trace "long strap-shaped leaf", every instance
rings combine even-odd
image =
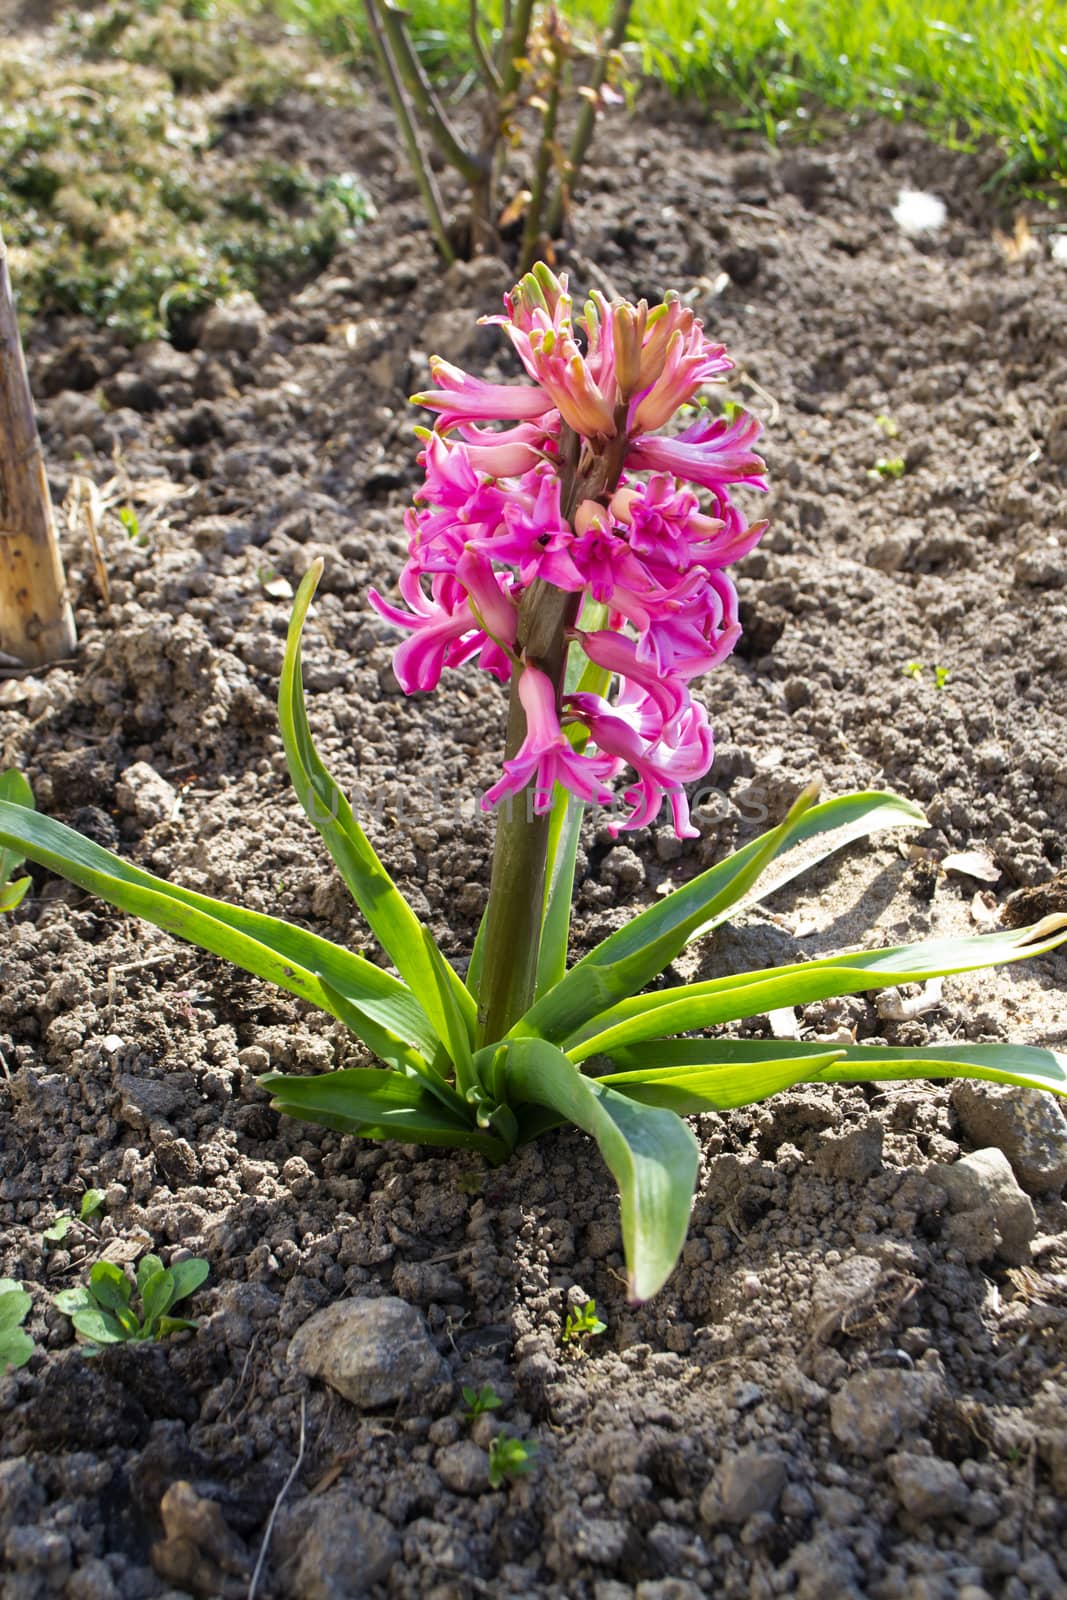
[[[983,936],[932,941],[901,947],[852,952],[820,960],[750,972],[697,984],[674,987],[631,998],[603,1013],[567,1043],[567,1053],[576,1063],[597,1055],[612,1057],[618,1048],[642,1040],[689,1032],[775,1009],[904,982],[919,981],[1016,961],[1051,951],[1067,939],[1067,916],[1052,916],[1026,929]]]
[[[875,1082],[917,1078],[969,1077],[1067,1094],[1067,1055],[1041,1046],[966,1043],[962,1041],[911,1048],[864,1045],[835,1046],[830,1051],[824,1043],[762,1040],[683,1039],[648,1041],[613,1052],[617,1070],[597,1080],[651,1104],[668,1104],[678,1111],[726,1110],[751,1103],[799,1082]]]
[[[462,1148],[478,1151],[497,1163],[508,1154],[506,1145],[445,1109],[421,1083],[388,1071],[372,1068],[356,1068],[308,1076],[266,1074],[257,1079],[257,1085],[272,1094],[272,1109],[334,1130],[373,1139]]]
[[[20,849],[26,856],[112,904],[169,931],[306,1000],[338,1018],[381,1059],[397,1067],[427,1075],[438,1040],[423,1011],[406,986],[365,959],[279,919],[239,908],[169,883],[139,869],[58,822],[19,806],[0,800],[0,844]],[[438,1089],[452,1095],[442,1082]]]
[[[800,796],[781,825],[731,855],[626,924],[587,955],[515,1025],[512,1036],[539,1035],[556,1041],[573,1034],[586,1020],[641,989],[668,964],[694,935],[720,920],[747,893],[768,863],[796,842],[841,830],[824,855],[870,831],[904,825],[923,825],[926,819],[916,807],[892,793],[874,791],[850,795],[815,806],[813,787]]]
[[[541,1040],[524,1039],[507,1042],[504,1072],[508,1102],[517,1106],[526,1101],[549,1108],[593,1136],[620,1189],[622,1231],[631,1299],[644,1301],[657,1292],[671,1272],[684,1243],[698,1166],[697,1144],[690,1130],[671,1112],[640,1106],[592,1080],[583,1077],[557,1048]]]
[[[456,1014],[462,1018],[470,1045],[477,1015],[474,1001],[457,974],[442,957],[436,962],[429,953],[427,932],[384,868],[342,792],[317,755],[308,723],[301,679],[301,633],[324,565],[321,560],[314,562],[298,588],[293,607],[279,691],[279,721],[291,778],[304,810],[325,841],[344,880],[367,921],[400,974],[418,998],[442,1042],[456,1043],[451,1037]],[[446,1003],[445,990],[451,994],[453,1004]]]

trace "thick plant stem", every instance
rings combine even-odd
[[[592,94],[583,100],[569,149],[563,173],[547,217],[545,230],[550,238],[558,237],[562,227],[565,206],[575,179],[584,161],[594,130],[599,93],[606,79],[612,52],[618,50],[627,35],[633,0],[617,0],[608,33],[599,54],[590,87]]]
[[[550,816],[533,813],[533,786],[529,787],[499,810],[491,876],[478,1021],[478,1046],[499,1041],[533,1002],[544,904]],[[519,637],[526,659],[547,674],[561,691],[566,663],[566,630],[575,624],[580,598],[537,582],[526,592],[520,609]],[[505,759],[514,757],[526,734],[526,719],[518,694],[518,670],[512,680]]]
[[[377,8],[378,0],[363,0],[369,32],[381,79],[390,100],[407,153],[410,165],[422,198],[431,230],[440,253],[447,265],[456,259],[445,226],[442,204],[436,183],[421,146],[404,93],[402,81],[388,41],[384,34]]]
[[[0,650],[28,666],[39,666],[72,656],[76,643],[75,625],[66,587],[42,453],[14,307],[3,240],[0,235]]]
[[[499,93],[501,86],[501,78],[496,66],[487,51],[481,35],[478,0],[469,0],[468,26],[472,46],[481,76],[489,89],[494,92]]]
[[[380,18],[401,77],[414,105],[415,110],[443,157],[473,186],[481,176],[481,164],[478,157],[462,145],[450,124],[411,43],[405,24],[405,15],[389,0],[374,0],[380,7]]]

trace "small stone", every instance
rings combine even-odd
[[[147,827],[173,817],[177,801],[177,790],[146,762],[136,762],[126,769],[118,780],[115,793],[120,810],[135,817]]]
[[[669,1577],[661,1580],[645,1580],[638,1583],[634,1592],[634,1600],[702,1600],[705,1591],[692,1581],[675,1577]]]
[[[911,553],[911,546],[907,540],[895,535],[888,535],[879,540],[868,549],[865,559],[868,566],[883,573],[893,573],[903,568]]]
[[[291,1592],[302,1600],[353,1600],[384,1580],[400,1555],[400,1541],[390,1521],[363,1506],[355,1493],[347,1488],[330,1491],[319,1500],[307,1500],[303,1504],[318,1506],[312,1522],[300,1544]]]
[[[813,697],[813,688],[809,681],[803,677],[796,676],[786,680],[783,686],[783,694],[787,710],[791,712],[810,705]]]
[[[636,888],[645,882],[645,869],[640,859],[632,849],[624,846],[615,846],[604,858],[601,864],[600,875],[606,882],[613,882],[624,888]]]
[[[1024,1265],[1030,1260],[1031,1246],[1037,1226],[1033,1204],[1019,1186],[1006,1155],[998,1147],[977,1150],[950,1165],[928,1169],[928,1176],[945,1190],[956,1223],[969,1218],[980,1230],[975,1236],[973,1248],[985,1252],[979,1255],[966,1250],[969,1260],[989,1259],[992,1253],[1010,1265]],[[952,1229],[955,1242],[965,1246],[970,1234],[965,1226]],[[988,1238],[988,1250],[982,1241]]]
[[[882,1288],[884,1275],[881,1263],[872,1256],[856,1255],[847,1258],[835,1266],[820,1268],[815,1274],[812,1290],[810,1325],[813,1336],[817,1342],[828,1343],[838,1335],[869,1320]]]
[[[18,1456],[0,1462],[0,1540],[13,1527],[26,1525],[32,1522],[45,1503],[45,1493],[38,1483],[28,1462]]]
[[[932,1406],[944,1393],[943,1380],[934,1372],[880,1369],[860,1374],[846,1381],[830,1399],[831,1431],[839,1443],[856,1454],[874,1458],[884,1453],[906,1434],[920,1426],[926,1419]]]
[[[70,1573],[71,1561],[71,1544],[67,1537],[51,1529],[34,1526],[12,1528],[3,1547],[3,1553],[12,1570],[34,1572],[48,1589],[61,1592]]]
[[[882,1124],[875,1118],[871,1118],[862,1126],[851,1130],[838,1137],[824,1136],[816,1153],[814,1165],[817,1173],[824,1177],[851,1182],[865,1182],[881,1173],[884,1136]]]
[[[308,1376],[321,1378],[361,1411],[388,1405],[408,1410],[443,1399],[450,1386],[448,1367],[432,1343],[425,1320],[418,1310],[393,1296],[374,1299],[358,1298],[341,1301],[320,1310],[301,1326],[289,1345],[288,1361]]]
[[[1042,1090],[959,1079],[952,1087],[951,1101],[967,1138],[978,1147],[995,1146],[1005,1154],[1022,1188],[1032,1194],[1059,1193],[1067,1183],[1067,1122],[1055,1095]]]
[[[700,1502],[701,1517],[710,1525],[744,1523],[757,1514],[774,1510],[785,1486],[788,1474],[787,1460],[780,1452],[755,1446],[735,1453],[724,1460],[714,1478],[705,1490]]]
[[[445,1486],[458,1494],[476,1496],[488,1488],[488,1453],[471,1439],[465,1439],[441,1449],[435,1459],[435,1467]]]
[[[230,350],[248,354],[260,343],[266,328],[266,313],[250,294],[240,293],[210,307],[201,324],[198,343],[202,349],[214,351]]]
[[[120,1592],[105,1561],[98,1557],[90,1557],[81,1564],[68,1581],[65,1600],[119,1600]]]
[[[179,1113],[187,1102],[181,1090],[172,1080],[143,1078],[125,1074],[118,1077],[120,1100],[117,1114],[120,1120],[139,1130],[147,1129],[154,1122],[165,1121]]]
[[[1057,589],[1067,585],[1067,560],[1058,548],[1050,546],[1036,548],[1023,552],[1016,558],[1014,575],[1017,583],[1036,589]]]
[[[913,1516],[921,1520],[959,1514],[965,1509],[969,1496],[969,1490],[958,1469],[953,1463],[936,1458],[909,1453],[898,1453],[887,1459],[888,1470],[902,1505]]]

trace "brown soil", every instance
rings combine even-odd
[[[36,870],[33,890],[1,937],[0,1271],[31,1286],[38,1355],[0,1383],[0,1530],[11,1600],[244,1594],[271,1508],[304,1445],[260,1577],[260,1596],[551,1596],[577,1600],[870,1596],[872,1600],[1050,1600],[1067,1592],[1067,1218],[1062,1181],[1031,1182],[1038,1229],[1029,1266],[959,1228],[938,1176],[973,1145],[965,1101],[942,1086],[798,1090],[750,1111],[699,1120],[703,1172],[683,1264],[651,1305],[626,1305],[613,1184],[582,1136],[555,1133],[498,1172],[465,1157],[365,1144],[277,1118],[253,1080],[266,1067],[320,1070],[363,1058],[328,1020]],[[992,234],[1008,221],[983,187],[983,163],[938,152],[908,127],[869,126],[809,153],[746,148],[651,97],[602,132],[564,260],[579,291],[597,284],[631,297],[679,288],[738,359],[731,392],[766,420],[772,531],[740,571],[747,633],[735,658],[704,687],[720,740],[696,844],[678,847],[666,825],[612,842],[591,818],[579,863],[576,950],[772,818],[815,772],[830,791],[886,783],[928,807],[927,850],[985,849],[1000,871],[991,906],[1060,872],[1067,812],[1067,279],[1037,228],[1033,252],[1013,260]],[[502,702],[496,685],[457,674],[433,697],[405,701],[390,674],[391,633],[366,607],[367,586],[391,587],[403,556],[401,511],[417,479],[407,394],[424,382],[427,353],[513,376],[496,331],[475,325],[511,280],[507,262],[438,269],[384,111],[330,114],[297,95],[232,123],[223,156],[316,150],[369,184],[380,218],[319,279],[274,305],[252,350],[127,348],[85,325],[35,327],[28,349],[57,502],[75,474],[121,479],[145,541],[106,526],[107,608],[81,530],[66,540],[81,643],[77,662],[0,683],[0,756],[28,771],[41,807],[152,870],[368,948],[367,935],[292,797],[272,711],[289,607],[271,582],[328,561],[305,652],[311,722],[340,781],[366,795],[371,837],[450,956],[465,958],[484,901],[491,828],[469,798],[498,771]],[[850,851],[699,955],[704,973],[936,931],[975,930],[977,882],[906,860],[893,840]],[[421,1309],[452,1387],[366,1414],[289,1364],[290,1338],[320,1307],[391,1294]],[[87,1362],[47,1293],[81,1279],[98,1256],[130,1263],[150,1245],[210,1259],[197,1334]],[[1019,971],[947,982],[939,1007],[909,1021],[886,1020],[866,997],[808,1008],[797,1019],[806,1037],[846,1028],[908,1044],[955,1036],[1053,1043],[1067,1039],[1063,951]],[[458,1387],[493,1383],[506,1430],[541,1447],[534,1473],[494,1493],[471,1466]],[[219,1512],[196,1521],[183,1557],[152,1558],[164,1493],[182,1479]],[[940,234],[915,243],[889,216],[901,185],[935,189],[950,209]],[[91,1184],[107,1191],[102,1218],[46,1251],[40,1233]],[[608,1331],[576,1350],[559,1339],[567,1305],[594,1297]],[[875,461],[900,456],[903,476],[881,477]]]

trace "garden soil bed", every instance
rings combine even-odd
[[[468,1156],[371,1145],[278,1118],[254,1080],[266,1068],[319,1071],[363,1059],[339,1025],[39,871],[0,942],[0,1271],[31,1287],[36,1356],[0,1383],[0,1585],[11,1600],[246,1594],[272,1506],[284,1490],[257,1590],[261,1596],[688,1600],[688,1596],[1049,1600],[1067,1593],[1067,1121],[1043,1098],[922,1084],[799,1089],[746,1111],[697,1119],[702,1173],[683,1263],[653,1303],[627,1305],[614,1185],[584,1137],[557,1132],[497,1171]],[[737,359],[728,393],[765,420],[771,531],[738,573],[747,631],[735,657],[704,685],[719,752],[697,813],[704,836],[679,846],[665,823],[614,842],[591,816],[579,863],[574,952],[774,819],[814,774],[829,793],[885,784],[924,804],[932,821],[909,858],[897,834],[843,852],[681,965],[700,974],[992,925],[1066,906],[1067,744],[1067,276],[1038,225],[1029,252],[1007,243],[1013,220],[983,186],[997,163],[939,152],[908,126],[871,125],[802,152],[750,147],[648,95],[602,131],[562,260],[577,288],[651,297],[678,288]],[[82,521],[64,538],[81,639],[77,661],[0,680],[0,755],[30,775],[40,807],[156,872],[371,949],[363,926],[293,797],[272,710],[288,614],[286,590],[320,554],[327,568],[305,645],[310,722],[339,780],[362,793],[372,840],[450,956],[464,961],[484,902],[492,828],[473,798],[498,774],[503,699],[495,683],[456,673],[432,696],[406,701],[390,675],[391,631],[367,608],[367,587],[392,588],[403,557],[402,511],[418,479],[408,394],[423,384],[432,350],[484,373],[516,376],[497,330],[476,325],[512,280],[506,261],[438,267],[383,110],[329,110],[298,94],[231,122],[211,160],[300,155],[365,181],[379,214],[323,274],[265,307],[215,315],[184,342],[131,349],[69,320],[33,327],[28,354],[56,502],[85,474],[136,512],[136,538],[109,512],[100,534],[111,604],[104,604]],[[802,1036],[1067,1042],[1067,952],[1016,969],[948,981],[931,1008],[859,997],[799,1012]],[[197,1333],[87,1361],[49,1297],[100,1258],[130,1264],[151,1247],[209,1259]],[[436,1351],[386,1340],[381,1391],[353,1404],[290,1358],[293,1336],[324,1306],[393,1297]],[[944,1174],[965,1153],[1002,1147],[1034,1208],[1005,1180],[998,1205],[953,1211]],[[490,1491],[484,1449],[495,1426],[540,1447],[530,1475]],[[942,230],[915,241],[890,216],[901,186],[935,190],[949,205]],[[89,1185],[107,1191],[103,1211],[46,1250],[41,1231]],[[593,1298],[607,1331],[577,1347],[560,1342],[566,1307]],[[504,1404],[471,1432],[459,1388],[486,1383]],[[957,851],[985,852],[995,883],[936,865]]]

